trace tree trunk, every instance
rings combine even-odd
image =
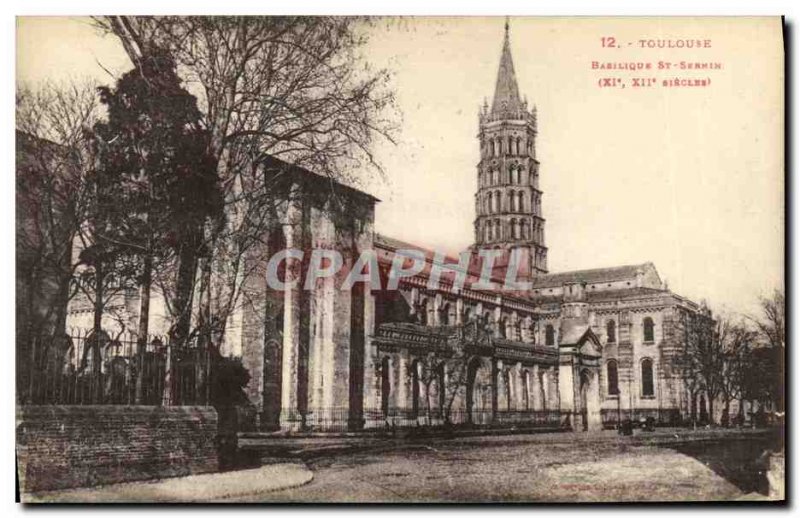
[[[175,305],[177,316],[173,332],[174,346],[182,347],[188,338],[191,327],[192,305],[192,296],[197,266],[197,258],[196,249],[199,242],[196,230],[189,236],[180,248],[178,274],[176,285]]]
[[[137,350],[136,352],[137,362],[137,372],[135,386],[135,404],[139,405],[143,404],[144,362],[149,329],[150,296],[152,279],[152,256],[146,255],[144,259],[142,280],[141,282],[140,303]]]
[[[708,393],[707,401],[708,411],[708,418],[711,425],[715,425],[714,402],[715,397]]]
[[[724,404],[723,413],[721,419],[721,423],[728,425],[730,424],[730,398],[726,396],[724,399]]]
[[[104,288],[104,273],[102,265],[98,264],[95,268],[95,294],[93,324],[93,330],[90,343],[85,345],[91,347],[92,358],[91,375],[90,396],[93,403],[97,404],[101,403],[101,382],[100,378],[101,374],[101,354],[100,339],[102,332],[102,319],[104,306],[103,302]],[[84,361],[88,352],[84,349]]]

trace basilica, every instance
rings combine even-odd
[[[274,302],[244,308],[236,351],[251,374],[248,396],[257,410],[257,429],[354,429],[451,424],[569,427],[588,431],[614,426],[623,419],[654,418],[659,424],[676,423],[687,417],[697,403],[677,362],[685,335],[681,323],[708,310],[668,290],[652,263],[553,273],[549,273],[539,163],[536,156],[537,114],[520,96],[506,27],[492,103],[485,103],[479,114],[480,161],[477,167],[473,254],[490,248],[501,252],[492,277],[500,285],[511,251],[524,252],[520,273],[532,286],[523,293],[477,287],[478,263],[466,265],[467,282],[461,287],[443,282],[432,288],[427,280],[441,261],[452,265],[459,261],[379,233],[373,223],[376,198],[340,185],[353,206],[353,222],[330,222],[322,205],[288,206],[287,223],[277,246],[301,242],[335,245],[351,257],[367,248],[375,253],[384,278],[397,251],[413,249],[423,254],[428,265],[416,275],[400,279],[396,290],[338,289],[341,278],[326,279],[311,294],[299,289],[270,294],[268,286],[253,287]],[[301,188],[311,188],[322,180],[310,171],[289,167]]]
[[[426,264],[417,274],[397,279],[395,289],[357,284],[342,290],[343,275],[320,278],[310,291],[298,285],[274,291],[263,274],[248,280],[243,304],[233,315],[220,350],[239,358],[250,376],[246,391],[252,410],[253,430],[322,431],[458,425],[495,427],[510,426],[593,431],[616,426],[621,420],[651,418],[662,424],[676,424],[692,414],[699,398],[678,365],[687,321],[709,310],[669,290],[652,263],[550,273],[540,175],[545,173],[537,159],[537,111],[520,96],[506,27],[492,102],[480,108],[478,134],[480,156],[475,197],[474,242],[466,249],[474,259],[467,263],[382,234],[373,224],[377,198],[278,159],[268,159],[265,169],[275,176],[274,193],[286,197],[277,223],[263,240],[265,257],[287,249],[338,249],[349,266],[366,251],[374,256],[384,282],[398,251],[416,250]],[[518,266],[520,277],[528,281],[529,289],[513,291],[499,289],[515,255],[524,258]],[[482,251],[498,251],[489,285],[479,281]],[[446,279],[432,286],[429,278],[444,266],[461,272],[467,280],[460,286]],[[73,304],[67,319],[79,326],[89,313]],[[331,195],[346,205],[345,216],[333,217],[329,211]],[[302,277],[301,266],[286,267],[286,277]],[[134,322],[136,304],[127,304]]]

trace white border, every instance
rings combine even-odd
[[[796,47],[800,22],[800,2],[785,0],[742,1],[732,0],[715,2],[694,0],[653,1],[615,0],[561,0],[557,2],[513,2],[506,0],[463,0],[447,3],[428,0],[407,0],[392,3],[373,0],[351,0],[335,2],[296,0],[290,2],[230,0],[221,1],[185,0],[141,0],[118,3],[96,0],[68,2],[54,0],[16,1],[1,4],[0,26],[3,30],[0,60],[4,72],[0,81],[2,92],[2,156],[6,166],[0,190],[0,219],[4,244],[0,253],[0,264],[4,273],[0,280],[0,329],[4,330],[5,357],[0,362],[0,379],[2,383],[2,448],[0,452],[0,501],[4,502],[3,517],[24,512],[24,508],[13,503],[15,423],[14,419],[14,385],[13,337],[14,323],[14,254],[14,136],[15,44],[15,15],[67,15],[123,13],[128,14],[317,14],[424,15],[604,15],[785,15],[791,25]],[[233,508],[215,507],[200,512],[218,514],[234,512],[267,513],[271,516],[288,514],[303,515],[320,511],[342,513],[411,512],[419,516],[442,512],[453,514],[493,512],[504,508],[420,508],[416,509],[371,508]],[[684,509],[627,508],[615,509],[591,508],[505,508],[510,512],[541,515],[562,514],[575,515],[591,512],[617,513],[621,511],[637,513],[657,511],[672,515],[737,512],[736,507],[714,508],[699,507]],[[125,512],[151,516],[164,515],[177,511],[183,514],[198,512],[196,508],[128,508]],[[794,282],[790,289],[792,305],[791,322],[798,322]],[[65,509],[72,514],[110,511],[108,507],[90,509],[80,508]],[[793,243],[798,240],[798,226],[790,210]],[[798,51],[791,52],[791,69],[798,71]],[[796,192],[795,171],[790,171],[787,186]],[[795,350],[790,372],[797,372],[799,353]],[[790,117],[797,122],[798,103],[795,97]],[[798,150],[798,135],[796,128],[789,146]],[[797,499],[796,482],[790,493]],[[791,480],[798,479],[793,470]]]

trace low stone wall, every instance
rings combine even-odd
[[[17,406],[17,453],[20,484],[22,492],[32,492],[73,487],[93,486],[120,482],[177,476],[215,471],[218,467],[217,438],[217,412],[211,407],[97,406]]]

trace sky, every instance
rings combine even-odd
[[[754,313],[760,296],[784,284],[783,59],[780,19],[618,18],[510,18],[511,48],[520,91],[538,110],[538,152],[549,269],[554,272],[652,261],[671,290],[697,301],[705,299],[716,312]],[[379,142],[374,150],[388,177],[368,180],[362,187],[382,200],[376,208],[376,230],[382,234],[453,254],[472,244],[478,156],[478,111],[485,98],[491,103],[502,43],[504,19],[496,17],[410,18],[394,23],[374,25],[364,54],[371,67],[390,69],[401,118],[396,143]],[[131,66],[118,42],[95,31],[85,18],[18,18],[17,29],[17,81],[31,82],[89,77],[108,83]],[[640,73],[592,70],[591,62],[718,62],[721,70],[678,72],[652,71],[641,75],[661,80],[674,77],[711,78],[709,87],[633,89],[629,81]],[[638,48],[640,39],[710,40],[710,48],[676,49]],[[598,87],[601,77],[618,77],[627,81],[626,89]],[[615,37],[618,47],[601,47],[602,38]]]

